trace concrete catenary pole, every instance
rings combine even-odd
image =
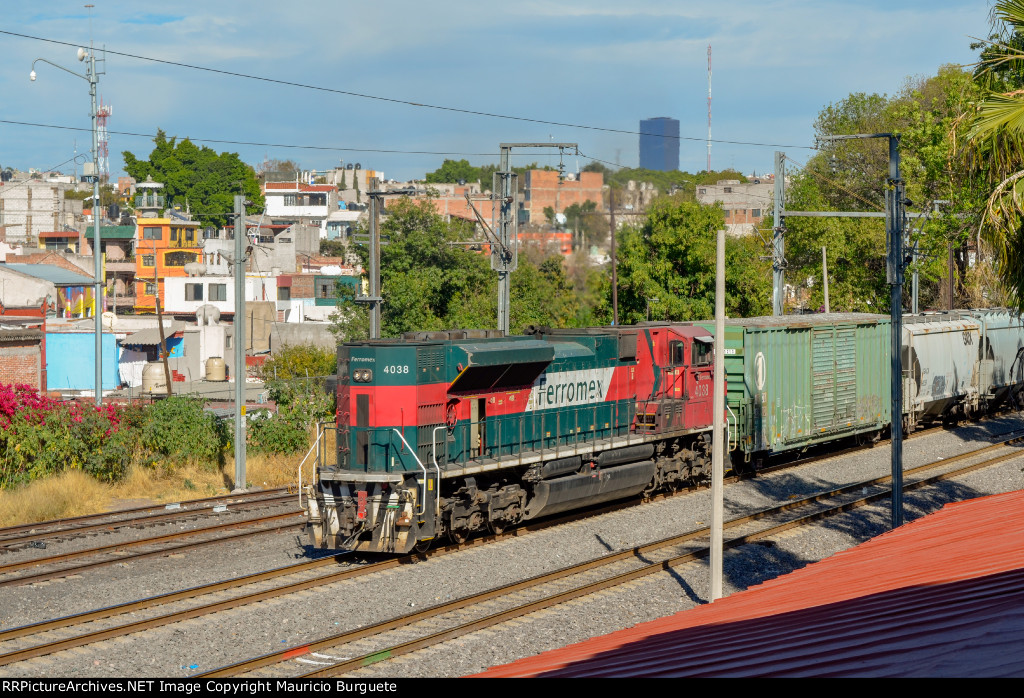
[[[725,230],[719,230],[717,240],[715,314],[713,401],[712,507],[711,524],[711,601],[718,599],[723,595],[722,572],[723,568],[724,468],[724,455],[726,451],[728,438],[724,423],[725,401],[725,313],[724,309],[725,291]]]
[[[822,271],[823,280],[824,304],[824,312],[829,314],[830,310],[827,263],[827,248],[823,245],[822,250],[823,272]]]
[[[235,241],[233,262],[235,305],[233,335],[234,347],[235,411],[235,491],[243,491],[246,487],[246,392],[245,339],[246,335],[245,300],[244,281],[245,283],[247,241],[245,230],[245,197],[237,194],[234,198],[234,231]]]

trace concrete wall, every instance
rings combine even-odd
[[[56,307],[57,297],[56,286],[51,282],[21,274],[0,265],[0,299],[5,307],[38,307],[45,303],[49,306]]]
[[[58,333],[48,332],[46,336],[47,356],[47,390],[55,390],[92,391],[95,387],[95,336],[93,332]],[[115,336],[111,333],[103,333],[102,338],[103,371],[102,384],[103,390],[114,390],[118,384],[118,356]]]
[[[329,331],[329,325],[313,323],[294,324],[290,323],[279,323],[271,335],[271,354],[279,352],[284,346],[310,344],[332,351],[336,350],[338,342],[336,336]]]

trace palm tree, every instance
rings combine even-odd
[[[998,272],[1012,303],[1024,312],[1024,88],[1024,0],[998,0],[993,7],[992,16],[996,31],[990,39],[974,46],[984,48],[975,75],[986,92],[974,115],[963,153],[972,170],[983,176],[992,188],[987,200],[979,232],[983,234],[995,252]]]

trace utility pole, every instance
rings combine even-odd
[[[891,512],[892,527],[897,528],[903,524],[902,450],[902,392],[903,384],[901,351],[902,341],[902,295],[904,279],[904,264],[903,241],[905,233],[905,208],[906,202],[904,184],[900,175],[899,135],[887,133],[827,136],[822,139],[828,142],[847,140],[882,138],[887,140],[889,155],[889,172],[885,189],[885,222],[887,242],[887,282],[890,286],[891,354],[891,466],[892,491]],[[817,213],[817,215],[852,216],[857,214],[838,212]],[[815,215],[811,212],[789,212],[789,215]],[[872,213],[860,213],[865,217],[877,215]]]
[[[614,189],[610,185],[609,190],[610,237],[611,266],[612,276],[612,294],[613,316],[613,325],[618,326],[619,322],[618,313],[617,288],[617,267],[616,244],[615,206],[614,197]]]
[[[500,143],[500,162],[499,169],[494,175],[492,200],[500,207],[497,229],[498,244],[491,247],[491,267],[499,274],[499,291],[497,320],[498,329],[507,335],[510,330],[510,274],[517,268],[518,256],[518,196],[517,175],[511,170],[510,157],[512,148],[545,148],[572,149],[579,155],[577,143],[540,143]],[[564,176],[561,163],[558,175],[560,179]]]
[[[822,248],[823,272],[824,307],[825,314],[830,312],[828,279],[827,264],[827,249],[824,245]]]
[[[724,423],[725,403],[725,325],[724,321],[725,275],[725,230],[719,230],[717,239],[716,268],[715,321],[713,391],[712,490],[712,508],[710,538],[711,586],[710,597],[712,601],[722,597],[723,588],[724,498],[724,455],[727,449],[727,431]]]
[[[369,244],[369,296],[364,300],[369,304],[370,334],[371,339],[380,339],[381,323],[380,254],[380,237],[379,222],[380,208],[382,197],[379,191],[379,179],[374,177],[369,180],[370,213],[369,220],[370,227]]]
[[[234,340],[235,418],[235,491],[244,491],[246,487],[246,403],[245,378],[246,374],[245,357],[245,293],[244,289],[247,240],[245,228],[245,197],[241,195],[234,195],[234,223],[235,247],[233,260],[235,305],[233,334]]]
[[[773,283],[773,315],[780,316],[784,314],[785,286],[784,278],[785,260],[784,254],[785,222],[784,193],[785,167],[785,156],[783,152],[775,151],[774,208],[774,223],[772,249]]]

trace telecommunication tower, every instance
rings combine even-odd
[[[708,95],[707,99],[708,111],[707,151],[707,162],[706,171],[711,172],[711,114],[712,92],[711,86],[712,74],[712,49],[710,43],[707,50],[708,62]]]
[[[109,138],[107,126],[107,119],[112,113],[112,106],[108,104],[104,105],[101,97],[101,102],[97,112],[97,121],[98,159],[99,177],[104,181],[109,180],[110,171],[109,166]]]

